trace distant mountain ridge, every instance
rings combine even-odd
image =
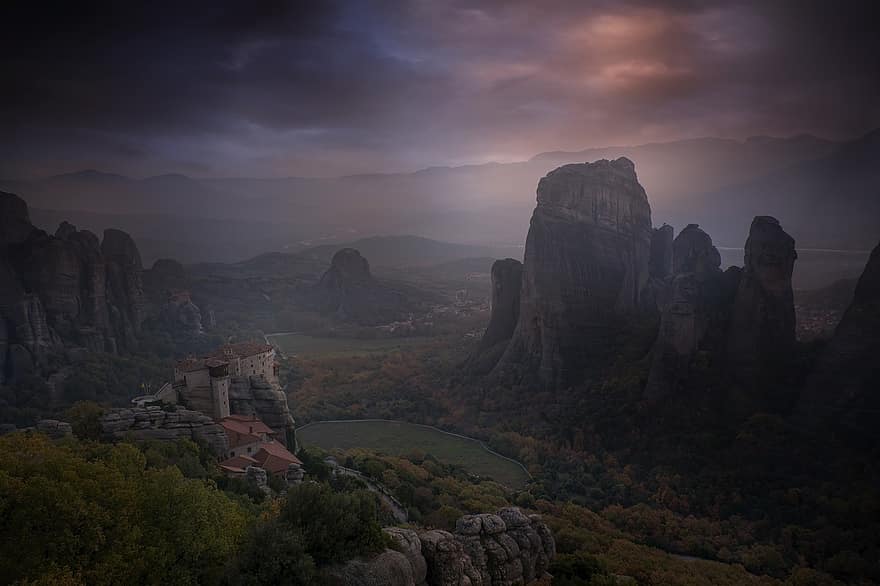
[[[387,234],[414,234],[441,241],[487,245],[522,245],[535,202],[534,185],[550,170],[564,164],[624,156],[634,161],[653,207],[655,224],[666,222],[680,227],[695,221],[707,225],[721,245],[740,244],[754,214],[774,213],[782,218],[800,246],[871,249],[880,230],[874,209],[879,185],[880,153],[876,146],[878,130],[853,141],[837,142],[805,135],[787,138],[754,137],[744,141],[705,138],[631,146],[595,148],[572,152],[545,152],[523,162],[428,168],[410,173],[356,175],[332,178],[252,178],[198,179],[180,175],[163,175],[139,179],[91,170],[25,182],[0,181],[0,187],[23,195],[39,221],[38,209],[90,212],[129,217],[135,227],[143,216],[175,217],[200,228],[199,246],[179,228],[157,240],[179,241],[178,251],[162,250],[162,254],[187,260],[238,261],[268,250],[297,250],[303,241],[345,242],[360,237]],[[163,225],[154,220],[133,235],[146,243]],[[206,243],[213,235],[223,252],[208,256]],[[226,225],[230,221],[249,227],[230,235]]]

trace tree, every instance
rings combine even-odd
[[[0,515],[4,537],[0,551],[0,577],[10,582],[113,584],[153,583],[214,583],[221,578],[227,559],[235,554],[248,520],[243,509],[206,481],[185,478],[176,467],[147,468],[145,455],[136,447],[125,443],[113,445],[67,441],[56,445],[40,434],[15,433],[0,437]]]
[[[375,497],[367,491],[359,491],[351,493],[335,493],[328,486],[307,482],[290,490],[280,515],[280,521],[290,529],[301,533],[305,549],[319,566],[338,562],[362,555],[378,552],[385,547],[385,538],[378,521]]]

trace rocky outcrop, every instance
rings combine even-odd
[[[103,414],[99,420],[103,439],[110,441],[123,440],[130,437],[137,440],[166,440],[189,439],[207,444],[218,455],[225,455],[228,450],[228,443],[225,431],[208,416],[200,412],[177,408],[172,411],[166,411],[157,406],[112,409]]]
[[[495,514],[468,515],[459,519],[454,532],[435,530],[418,533],[412,530],[396,528],[385,529],[394,544],[394,550],[388,550],[371,560],[356,560],[331,570],[332,583],[359,586],[382,584],[393,586],[507,586],[526,585],[546,576],[549,564],[555,555],[555,542],[551,532],[537,515],[527,516],[515,508],[506,508]]]
[[[313,306],[321,312],[343,321],[350,321],[366,325],[373,325],[390,322],[400,317],[405,301],[401,294],[378,282],[371,274],[368,261],[354,248],[344,248],[335,253],[332,259],[330,268],[323,274],[320,280],[306,296],[307,304]]]
[[[491,314],[490,321],[478,347],[470,362],[470,369],[477,374],[489,372],[495,365],[512,337],[518,321],[520,306],[520,293],[522,282],[522,263],[514,259],[507,259],[494,261],[491,270],[491,283],[492,289],[490,302]]]
[[[661,304],[661,319],[657,339],[653,347],[651,367],[645,390],[645,397],[654,400],[668,395],[687,383],[695,360],[699,354],[709,357],[720,354],[724,346],[726,329],[733,297],[738,281],[738,270],[723,273],[720,269],[720,255],[712,243],[712,238],[696,225],[690,224],[676,237],[672,246],[674,274],[669,281],[669,293]]]
[[[101,351],[127,350],[135,347],[143,316],[143,294],[140,284],[140,257],[134,243],[126,233],[115,230],[106,230],[103,244],[94,234],[63,221],[53,236],[31,226],[25,202],[12,194],[0,194],[0,207],[4,212],[0,234],[0,320],[5,322],[6,340],[0,380],[14,379],[25,372],[40,371],[51,348],[76,346]]]
[[[873,251],[856,287],[852,300],[820,358],[800,400],[797,410],[800,419],[811,425],[832,425],[850,434],[872,438],[876,442],[879,436],[878,415],[880,411],[880,393],[877,388],[880,377],[880,260],[880,243]]]
[[[673,274],[692,273],[709,274],[720,271],[721,258],[719,252],[712,242],[711,237],[696,224],[688,224],[673,241]]]
[[[276,432],[278,441],[286,445],[288,436],[292,436],[294,425],[294,420],[290,412],[286,395],[281,388],[259,376],[232,376],[230,380],[229,393],[230,413],[236,415],[255,415],[264,423]]]
[[[647,282],[652,235],[651,212],[645,191],[638,182],[633,163],[626,158],[613,161],[602,160],[592,163],[566,165],[551,172],[539,182],[536,205],[532,218],[525,249],[519,318],[514,334],[503,356],[493,371],[497,375],[522,379],[525,375],[545,387],[559,387],[579,382],[606,345],[607,327],[620,317],[635,314],[642,305],[641,294]]]
[[[783,230],[778,220],[768,216],[759,216],[753,219],[748,239],[745,246],[744,265],[733,308],[728,345],[728,365],[737,377],[747,381],[785,361],[790,355],[795,342],[795,315],[792,285],[792,274],[797,256],[794,239]]]
[[[254,466],[248,466],[245,470],[245,480],[250,487],[266,495],[271,494],[271,489],[268,484],[268,475],[266,470],[260,467]]]

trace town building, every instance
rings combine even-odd
[[[227,435],[229,450],[224,461],[219,462],[220,469],[226,474],[232,476],[244,476],[248,467],[253,466],[264,469],[269,474],[285,476],[291,465],[302,466],[302,462],[283,445],[274,439],[276,433],[255,416],[232,415],[224,418],[219,422]]]

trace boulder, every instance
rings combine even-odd
[[[527,516],[518,509],[513,507],[500,510],[497,514],[468,515],[458,520],[455,533],[439,530],[432,530],[419,533],[410,529],[388,528],[384,530],[393,542],[393,550],[388,550],[370,560],[354,560],[326,571],[331,583],[352,586],[371,586],[375,584],[445,586],[523,586],[548,577],[547,571],[551,560],[555,557],[555,542],[549,529],[537,515]]]
[[[245,481],[252,487],[267,495],[271,494],[271,489],[268,484],[268,475],[265,469],[257,466],[248,466],[245,470]]]
[[[626,158],[613,161],[603,160],[592,163],[566,165],[551,172],[539,181],[536,206],[532,217],[525,248],[519,317],[513,336],[493,373],[506,378],[525,379],[549,388],[568,386],[581,381],[592,365],[607,348],[608,327],[620,319],[638,312],[642,306],[641,296],[648,279],[652,235],[651,212],[645,191],[638,182],[633,163]]]
[[[356,559],[339,566],[332,567],[324,571],[324,582],[331,586],[416,586],[422,583],[415,581],[411,564],[403,553],[392,550],[386,550],[373,558],[368,560]]]

